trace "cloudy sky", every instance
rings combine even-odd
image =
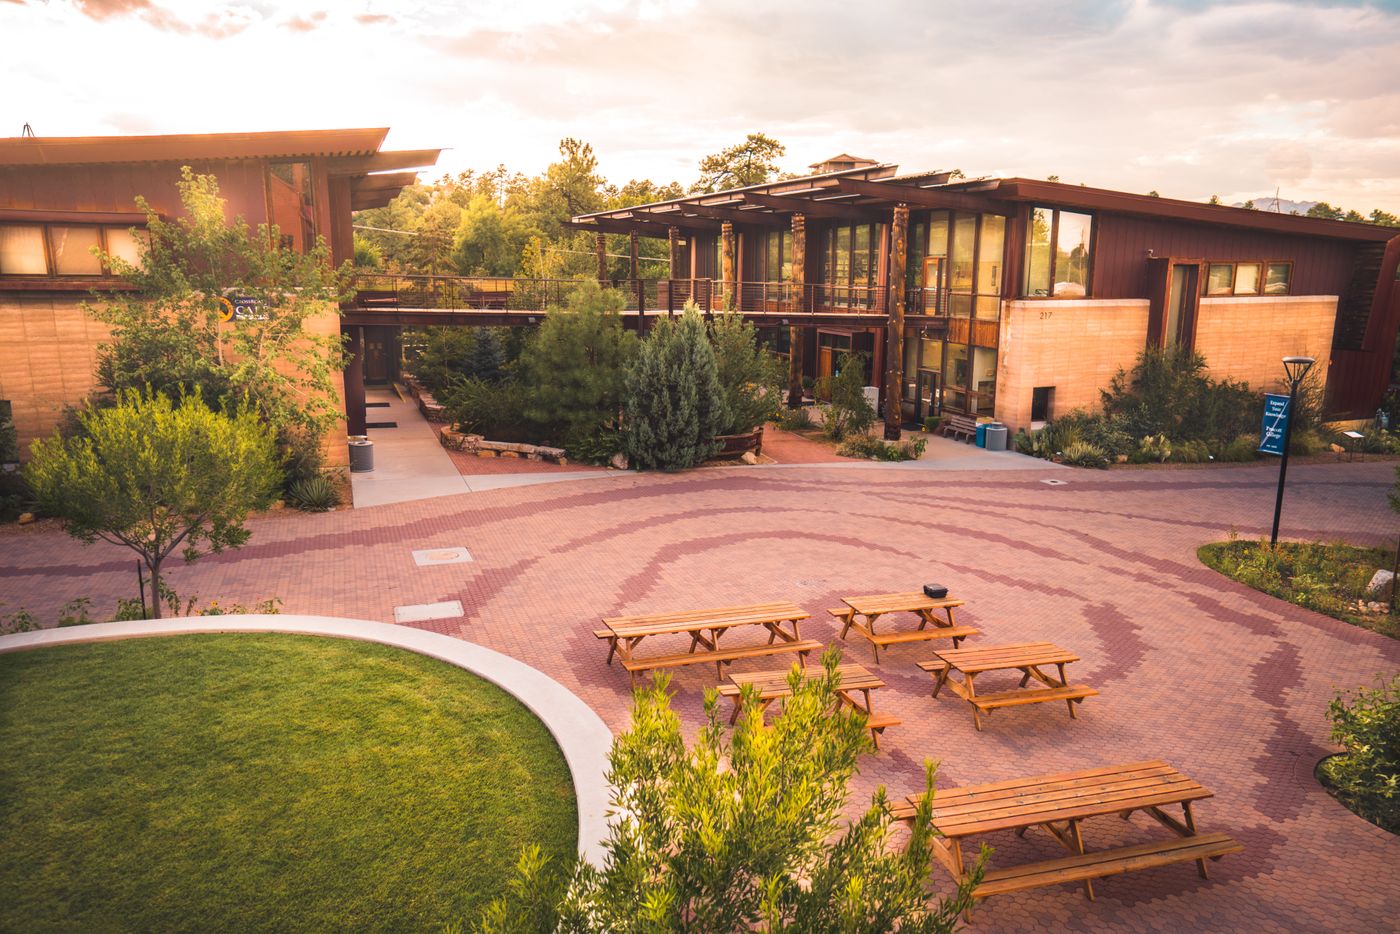
[[[0,136],[17,135],[26,121],[41,135],[145,134],[389,125],[394,148],[449,147],[440,165],[448,171],[499,164],[534,173],[550,161],[562,136],[591,141],[609,179],[694,180],[698,159],[759,129],[785,142],[792,171],[842,150],[900,164],[906,171],[960,167],[969,174],[1012,174],[1203,200],[1215,192],[1228,202],[1280,190],[1281,197],[1400,212],[1400,0],[1224,0],[865,0],[242,0],[1,0]]]

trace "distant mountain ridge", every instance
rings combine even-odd
[[[1279,198],[1275,208],[1275,198],[1272,194],[1264,196],[1258,196],[1253,199],[1255,209],[1287,214],[1294,213],[1305,215],[1307,211],[1320,202],[1296,201]],[[1238,202],[1230,205],[1236,207],[1243,207],[1245,202]]]

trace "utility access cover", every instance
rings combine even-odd
[[[464,547],[454,547],[442,548],[412,551],[415,563],[419,566],[428,566],[467,563],[473,560],[468,550]]]
[[[1042,479],[1041,482],[1047,485],[1055,486],[1068,484],[1069,481],[1057,479]]]

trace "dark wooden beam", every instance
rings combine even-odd
[[[352,180],[351,189],[353,193],[359,193],[392,188],[399,190],[408,185],[414,184],[417,179],[417,171],[406,171],[365,176]]]
[[[350,206],[352,211],[356,211],[387,206],[399,193],[399,189],[382,189],[360,193],[352,193]]]
[[[841,178],[836,180],[838,189],[844,193],[851,194],[919,207],[954,209],[1006,215],[1011,213],[1012,207],[1006,203],[980,195],[888,183],[880,183]]]
[[[626,234],[636,231],[639,236],[667,239],[668,225],[660,222],[649,223],[632,220],[613,220],[601,218],[595,218],[589,221],[570,221],[568,225],[575,229],[597,233]]]
[[[756,210],[740,210],[732,208],[697,205],[684,205],[679,212],[657,212],[658,217],[670,217],[674,214],[691,214],[714,220],[776,228],[788,228],[788,221],[783,217]]]
[[[883,219],[884,212],[849,205],[835,204],[794,197],[776,196],[745,192],[743,198],[745,202],[787,213],[801,213],[808,217],[870,222]]]

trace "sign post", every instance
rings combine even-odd
[[[1293,420],[1299,386],[1316,360],[1309,357],[1284,357],[1283,362],[1289,383],[1289,395],[1266,394],[1264,412],[1261,426],[1259,452],[1280,455],[1280,469],[1270,543],[1273,548],[1277,543],[1291,439]]]

